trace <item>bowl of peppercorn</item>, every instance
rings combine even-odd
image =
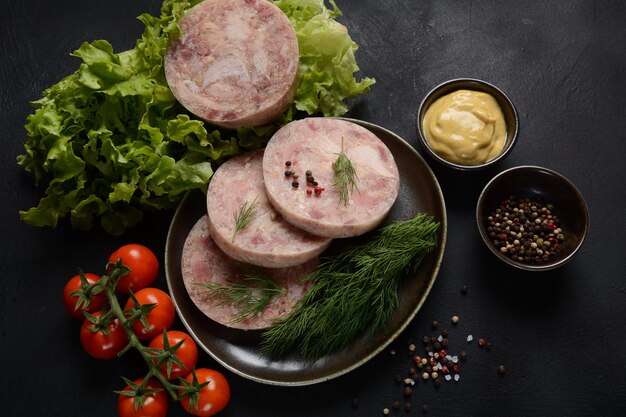
[[[497,258],[514,267],[528,271],[541,271],[554,269],[568,262],[582,245],[587,235],[589,220],[588,208],[582,195],[573,183],[559,173],[546,168],[535,166],[519,166],[504,171],[494,177],[484,188],[479,197],[476,209],[476,221],[482,239],[487,247]]]

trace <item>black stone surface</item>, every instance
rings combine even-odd
[[[422,415],[421,404],[426,404],[430,416],[622,416],[626,411],[626,267],[623,238],[625,230],[626,58],[626,2],[614,1],[530,2],[369,0],[337,0],[345,15],[341,20],[361,47],[356,55],[363,74],[378,79],[371,92],[353,102],[347,115],[389,128],[417,147],[414,114],[425,93],[437,84],[456,77],[481,78],[498,86],[512,98],[520,115],[521,131],[516,147],[506,160],[486,171],[475,173],[456,172],[430,162],[446,197],[449,226],[448,242],[440,274],[426,304],[406,331],[394,342],[395,356],[387,350],[362,367],[335,380],[311,386],[291,388],[261,385],[224,371],[232,386],[232,402],[220,416],[377,416],[398,400],[402,407],[390,415]],[[68,55],[84,41],[107,38],[118,51],[132,47],[143,26],[134,17],[143,12],[157,13],[159,1],[1,0],[0,5],[0,134],[3,142],[0,217],[2,229],[0,275],[0,413],[4,416],[115,416],[117,396],[111,392],[122,387],[121,375],[133,378],[144,373],[144,366],[134,353],[114,361],[97,361],[84,354],[78,340],[79,325],[64,311],[60,298],[64,282],[81,268],[100,272],[109,253],[125,242],[141,242],[153,248],[162,259],[171,211],[147,215],[141,226],[116,239],[98,231],[86,233],[71,230],[65,221],[56,229],[36,229],[20,222],[17,212],[35,204],[43,192],[14,160],[23,150],[25,117],[30,113],[29,101],[39,98],[41,91],[77,68],[78,60]],[[563,174],[577,185],[590,206],[591,228],[586,243],[573,261],[557,270],[537,275],[514,270],[497,262],[482,245],[474,221],[475,202],[481,189],[492,176],[508,167],[528,164],[545,166]],[[468,351],[457,383],[444,381],[438,389],[419,380],[410,397],[412,411],[404,412],[403,385],[395,382],[396,375],[408,376],[407,342],[434,333],[430,325],[435,318],[450,332],[450,352]],[[204,352],[199,365],[223,369]],[[480,336],[494,344],[490,352],[475,345]],[[178,404],[171,404],[169,416],[186,415]],[[495,368],[503,363],[508,371],[501,377]],[[457,327],[449,323],[453,314],[461,318]],[[474,344],[465,343],[468,333],[474,335]],[[464,283],[469,288],[466,296],[459,291]],[[163,271],[157,285],[165,287]]]

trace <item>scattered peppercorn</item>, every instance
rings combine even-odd
[[[439,324],[437,320],[433,320],[431,324],[431,328],[434,330],[435,328],[436,330]]]
[[[451,318],[452,323],[456,325],[456,323],[457,325],[460,319],[459,316],[455,315]]]
[[[460,290],[462,295],[467,295],[468,291],[468,289],[467,285],[464,284],[461,288],[461,290]]]
[[[412,395],[412,390],[411,386],[405,386],[404,391],[404,395],[407,396],[407,397]]]
[[[392,403],[392,407],[394,410],[398,410],[400,408],[400,404],[399,401],[394,401],[393,405]]]
[[[409,401],[405,402],[404,407],[406,411],[410,411],[412,407],[412,406],[411,402],[407,402]]]
[[[292,182],[292,187],[294,188],[298,188],[299,186],[299,182],[295,181]]]
[[[285,177],[291,177],[293,173],[291,172],[293,171],[287,170],[284,173]]]
[[[292,165],[292,162],[288,160],[288,161],[285,162],[285,165],[288,167]]]
[[[310,188],[306,190],[307,195],[312,195],[313,193],[313,192]]]
[[[384,408],[383,411],[383,415],[389,415],[390,411],[389,408]]]
[[[499,365],[497,368],[497,370],[498,374],[503,375],[506,373],[506,369],[504,365]]]
[[[428,412],[428,408],[426,404],[423,404],[421,407],[421,411],[424,413],[427,413]]]
[[[309,177],[307,176],[312,176],[312,171],[310,170],[306,170],[305,173],[306,176]]]

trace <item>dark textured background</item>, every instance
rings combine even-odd
[[[227,372],[232,388],[232,401],[222,416],[377,416],[396,400],[404,402],[401,386],[394,383],[395,375],[407,373],[406,341],[430,333],[430,320],[437,319],[451,330],[451,352],[466,348],[470,356],[457,383],[445,383],[438,389],[419,383],[411,399],[415,407],[408,415],[420,415],[419,406],[426,403],[432,416],[626,416],[626,289],[624,243],[626,112],[626,3],[618,1],[534,2],[376,0],[338,0],[351,35],[361,46],[357,56],[362,72],[378,80],[372,91],[354,103],[349,116],[373,122],[395,132],[417,147],[413,116],[424,94],[437,84],[455,77],[478,77],[501,87],[517,105],[522,131],[513,153],[496,167],[480,173],[457,173],[431,164],[444,191],[449,215],[448,245],[439,277],[423,309],[394,345],[398,352],[394,357],[387,350],[361,368],[330,382],[307,387],[289,388],[260,385]],[[59,299],[64,282],[80,268],[100,271],[107,256],[119,245],[133,240],[151,246],[161,258],[172,211],[149,215],[140,227],[117,239],[98,231],[83,233],[71,230],[64,222],[56,229],[37,229],[21,223],[16,212],[36,204],[42,192],[14,161],[23,150],[25,117],[31,111],[27,102],[38,98],[41,91],[75,69],[79,61],[67,55],[85,40],[108,39],[118,51],[131,47],[143,28],[134,17],[145,11],[157,12],[159,1],[1,0],[0,5],[0,134],[3,140],[1,193],[0,286],[0,413],[4,416],[115,416],[116,397],[111,391],[121,387],[120,375],[132,377],[143,372],[143,366],[133,354],[115,361],[96,361],[83,353],[78,340],[78,325],[65,312]],[[592,226],[587,241],[576,258],[558,271],[534,275],[513,270],[496,263],[481,243],[473,221],[476,198],[488,179],[504,168],[532,163],[556,170],[574,181],[588,201]],[[490,353],[464,343],[467,333],[488,338],[494,346]],[[201,354],[200,366],[218,367],[208,355]],[[509,369],[505,377],[498,376],[495,369],[502,362]],[[455,313],[462,318],[457,328],[447,325]],[[170,416],[185,415],[177,404],[172,404]],[[470,293],[463,297],[458,290],[465,283]],[[163,271],[158,284],[165,287]]]

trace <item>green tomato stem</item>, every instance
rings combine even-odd
[[[154,362],[155,356],[150,354],[148,350],[140,341],[132,330],[132,324],[131,320],[127,319],[114,291],[116,282],[117,281],[114,277],[115,271],[109,276],[103,276],[101,279],[104,288],[109,301],[111,310],[119,321],[126,333],[129,341],[128,346],[122,352],[127,351],[129,346],[139,351],[149,368],[149,371],[145,378],[149,378],[153,375],[162,384],[165,390],[169,393],[173,400],[178,401],[179,397],[176,391],[177,386],[171,383],[160,371]]]

